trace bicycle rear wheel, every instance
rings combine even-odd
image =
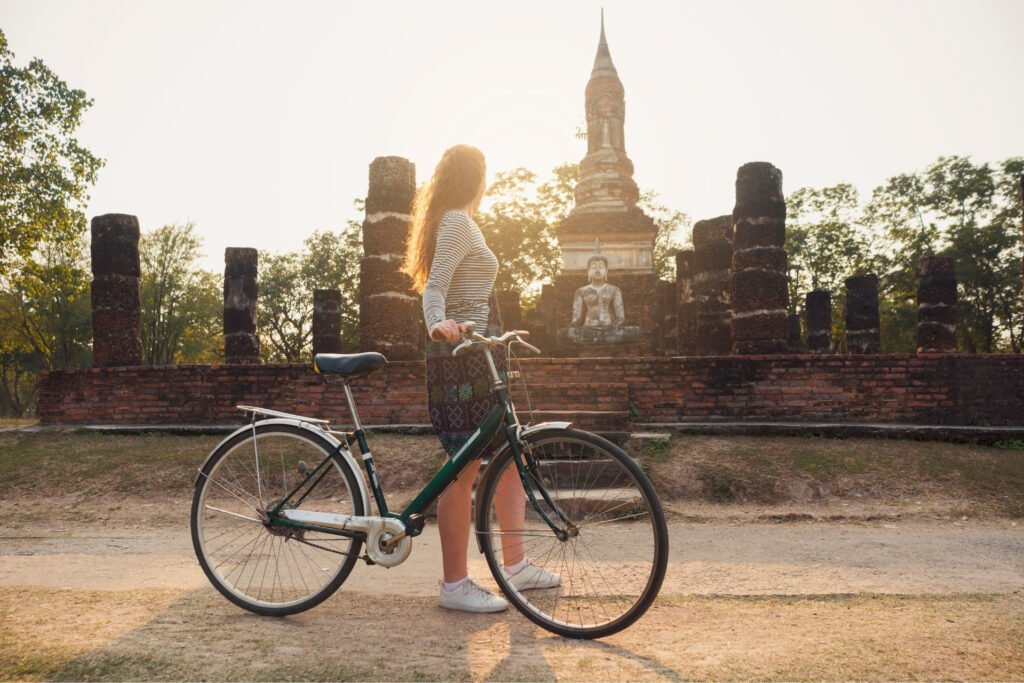
[[[304,429],[287,425],[264,425],[238,434],[219,446],[202,469],[196,483],[191,515],[191,530],[194,549],[205,574],[217,589],[234,604],[261,615],[282,616],[310,609],[331,595],[348,576],[358,558],[361,540],[268,523],[266,514],[304,478],[303,471],[315,468],[334,448],[328,441]],[[334,456],[298,495],[310,490],[300,503],[303,510],[359,515],[365,514],[356,476],[344,458]]]
[[[526,437],[526,456],[536,461],[538,476],[529,482],[544,513],[561,525],[559,511],[544,502],[538,489],[545,488],[558,508],[568,519],[569,538],[560,541],[530,502],[525,502],[525,519],[519,506],[526,497],[510,450],[497,455],[480,486],[476,519],[478,539],[494,578],[505,595],[525,616],[549,631],[571,638],[595,638],[610,635],[630,626],[649,608],[661,586],[667,566],[668,532],[661,504],[647,477],[625,452],[601,437],[582,431],[549,429]],[[503,560],[514,562],[523,555],[539,570],[560,576],[557,587],[531,589],[529,582],[518,587],[503,571]]]

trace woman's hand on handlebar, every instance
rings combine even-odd
[[[457,342],[461,340],[465,325],[464,323],[458,323],[452,319],[448,319],[434,325],[430,331],[430,336],[432,340],[436,341]]]

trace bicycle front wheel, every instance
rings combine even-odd
[[[602,437],[582,431],[551,429],[527,436],[524,456],[536,464],[536,475],[529,475],[528,482],[543,513],[568,532],[564,541],[558,538],[533,505],[528,502],[511,452],[507,449],[497,456],[480,485],[476,522],[481,549],[501,590],[526,617],[549,631],[571,638],[595,638],[610,635],[630,626],[649,608],[661,586],[667,566],[668,534],[662,506],[648,478],[626,453]],[[525,559],[530,562],[522,575],[509,577],[503,568]],[[545,504],[540,488],[546,489],[554,505]]]
[[[227,598],[240,607],[265,616],[282,616],[310,609],[331,595],[348,576],[358,558],[361,540],[269,523],[266,513],[274,507],[334,450],[327,440],[301,428],[285,425],[265,425],[240,433],[219,446],[205,464],[196,482],[191,515],[191,534],[196,555],[210,582]],[[292,499],[301,499],[300,509],[354,515],[365,514],[356,475],[342,457],[334,456]]]

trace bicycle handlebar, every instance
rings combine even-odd
[[[515,330],[507,332],[499,337],[489,337],[476,333],[474,322],[465,322],[464,341],[457,346],[452,352],[453,356],[460,354],[476,344],[482,343],[489,347],[514,343],[518,343],[539,355],[541,351],[524,340],[524,338],[529,336],[529,332],[525,330]]]

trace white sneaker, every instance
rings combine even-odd
[[[547,571],[527,560],[525,566],[514,574],[508,577],[511,584],[518,590],[545,589],[556,587],[560,585],[560,574]]]
[[[508,604],[505,599],[491,592],[477,583],[472,579],[468,579],[453,591],[446,591],[442,585],[440,589],[440,604],[441,608],[471,612],[482,613],[499,612],[507,609]]]

